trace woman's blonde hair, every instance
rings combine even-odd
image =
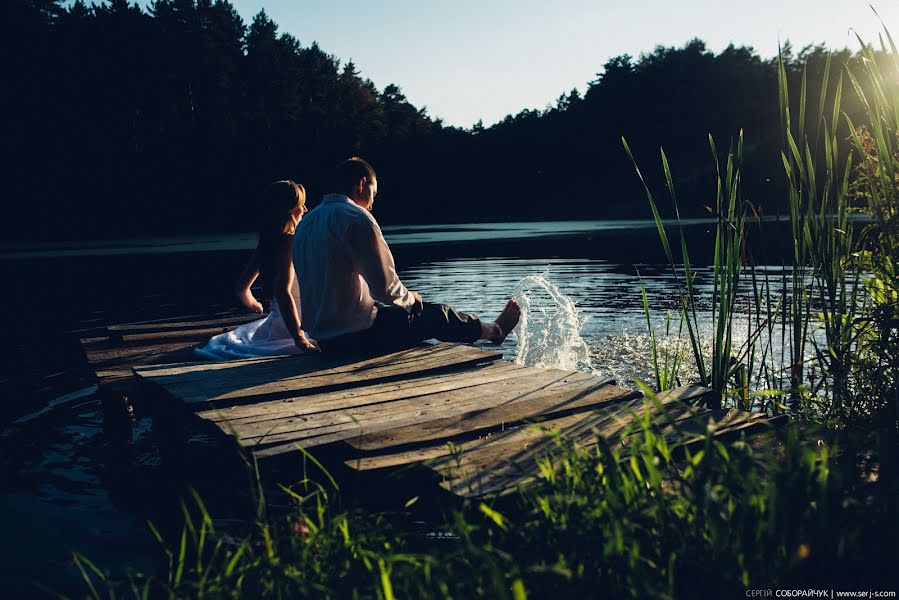
[[[304,187],[291,180],[280,180],[269,184],[264,191],[262,199],[263,216],[260,229],[260,236],[276,233],[294,234],[295,225],[289,217],[289,213],[296,208],[306,205],[306,193]]]

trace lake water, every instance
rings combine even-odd
[[[237,234],[87,243],[63,243],[0,248],[0,274],[10,285],[4,298],[9,356],[2,365],[2,464],[0,566],[4,583],[15,596],[34,590],[32,582],[69,593],[84,592],[70,558],[75,550],[121,575],[128,566],[154,572],[160,551],[147,530],[146,521],[177,523],[178,499],[190,485],[207,496],[232,498],[222,504],[220,520],[239,519],[232,500],[247,483],[219,462],[217,441],[203,435],[194,436],[182,465],[174,472],[161,459],[153,420],[138,414],[126,440],[105,429],[102,401],[88,384],[88,372],[77,358],[77,344],[62,332],[117,323],[234,309],[229,290],[255,238]],[[641,281],[646,287],[656,331],[664,331],[667,312],[677,307],[676,285],[665,264],[653,222],[646,221],[489,224],[384,228],[405,284],[425,296],[492,319],[513,293],[526,305],[526,323],[500,348],[507,357],[531,364],[589,370],[631,386],[631,377],[650,378],[649,342],[641,297]],[[712,221],[689,222],[688,237],[694,262],[707,265]],[[780,275],[778,242],[787,238],[781,225],[769,224],[766,236],[771,252],[757,261]],[[708,296],[708,268],[698,267],[699,285]],[[699,320],[708,322],[709,309],[703,308]]]

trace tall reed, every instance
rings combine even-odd
[[[897,267],[899,260],[899,141],[899,52],[888,29],[884,28],[879,52],[860,38],[862,62],[857,72],[848,72],[851,82],[864,107],[864,122],[857,126],[846,116],[854,147],[861,159],[853,186],[860,209],[870,217],[871,223],[862,231],[862,244],[857,255],[859,267],[864,270],[865,310],[855,322],[854,348],[858,357],[853,403],[847,410],[851,417],[861,413],[872,417],[877,424],[899,430],[899,274]]]
[[[896,232],[899,114],[899,56],[888,29],[883,30],[890,47],[882,42],[880,53],[860,39],[860,60],[843,66],[835,87],[829,88],[830,60],[824,71],[816,116],[810,128],[806,122],[806,71],[802,75],[798,121],[790,119],[790,101],[784,60],[779,60],[781,113],[785,132],[783,160],[789,184],[791,216],[795,232],[801,232],[791,270],[795,273],[810,268],[811,282],[804,301],[792,302],[791,399],[805,398],[815,417],[839,424],[858,419],[876,418],[891,403],[893,408],[885,424],[896,429],[896,333],[882,318],[896,313],[898,287],[894,266],[897,257]],[[862,122],[857,125],[842,104],[844,77],[850,81],[858,104],[863,107]],[[810,360],[795,348],[811,343],[818,378],[806,377],[809,387],[803,385],[803,368]],[[860,211],[870,222],[859,234],[849,213]],[[801,331],[809,317],[818,323],[814,331]],[[793,298],[799,296],[798,282],[793,284]],[[843,142],[851,139],[851,148]]]
[[[838,424],[886,410],[896,427],[897,313],[897,192],[899,181],[899,58],[889,30],[884,32],[890,48],[882,42],[880,53],[862,42],[860,69],[842,64],[835,79],[831,58],[826,59],[815,106],[810,106],[807,66],[798,75],[798,100],[791,98],[792,68],[781,54],[778,60],[779,111],[782,124],[782,151],[791,237],[789,260],[782,264],[779,284],[757,269],[755,239],[745,231],[747,212],[760,216],[755,207],[741,197],[742,132],[728,154],[723,175],[719,169],[714,213],[716,220],[709,318],[710,339],[702,340],[696,288],[667,157],[661,152],[663,174],[675,211],[681,251],[676,260],[660,212],[625,139],[623,144],[643,185],[669,265],[678,284],[681,311],[698,371],[698,383],[713,388],[722,401],[747,410],[755,407]],[[856,125],[844,110],[843,87],[848,78],[865,114],[864,124]],[[738,288],[745,277],[749,277],[748,310],[738,309]],[[735,317],[747,322],[746,342],[734,347]],[[873,222],[859,233],[850,214],[863,211]],[[660,373],[655,359],[657,388],[661,389],[672,380],[668,373]],[[790,399],[786,405],[776,400],[782,395]],[[709,138],[718,165],[714,141]]]
[[[665,152],[661,150],[661,158],[668,191],[674,204],[680,244],[680,259],[676,260],[662,219],[653,195],[642,174],[626,140],[622,138],[625,150],[630,158],[643,185],[669,265],[679,289],[681,319],[686,325],[693,357],[697,366],[700,383],[715,390],[718,394],[708,403],[711,408],[720,408],[731,389],[729,382],[739,370],[739,362],[734,359],[733,348],[734,328],[733,318],[736,308],[740,278],[743,271],[743,255],[745,212],[740,189],[743,137],[741,131],[738,139],[728,152],[723,174],[714,140],[709,136],[710,147],[718,171],[714,212],[716,220],[712,278],[713,283],[711,326],[714,334],[708,345],[708,356],[702,341],[699,302],[685,236],[681,222],[672,175]],[[666,375],[665,380],[671,386],[672,378]],[[657,371],[656,379],[659,383],[662,379]],[[653,353],[657,344],[653,338]]]
[[[783,130],[783,149],[781,154],[787,178],[793,241],[790,288],[782,291],[790,311],[783,318],[790,323],[790,400],[794,411],[824,406],[824,417],[838,413],[846,395],[847,377],[853,358],[853,321],[860,309],[858,269],[852,264],[855,239],[852,224],[848,219],[850,204],[849,182],[852,172],[852,156],[841,157],[842,142],[839,138],[843,77],[841,73],[834,91],[830,92],[831,61],[828,57],[820,86],[816,117],[810,129],[807,120],[807,70],[803,69],[797,119],[792,119],[786,65],[781,55],[779,62],[779,100]],[[808,343],[813,346],[820,379],[804,378],[808,358],[806,350]],[[832,97],[831,111],[825,112],[827,97]],[[809,324],[813,317],[818,325],[810,331]],[[823,333],[823,346],[819,341],[818,329]],[[814,403],[802,405],[803,400]]]

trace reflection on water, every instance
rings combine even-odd
[[[488,239],[507,242],[561,239],[613,232],[655,231],[656,225],[652,220],[621,220],[573,221],[553,221],[506,223],[491,223],[448,225],[390,226],[384,228],[385,237],[392,246],[455,243],[477,241]],[[689,227],[714,224],[714,219],[701,218],[680,220],[683,226]],[[666,225],[673,225],[675,221],[665,221]]]
[[[655,223],[650,220],[602,220],[598,221],[568,221],[390,226],[383,227],[384,236],[392,247],[429,244],[476,242],[487,240],[513,242],[524,240],[577,238],[605,232],[622,231],[655,231]],[[22,243],[0,246],[0,260],[35,259],[39,258],[161,254],[248,250],[256,246],[256,235],[252,233],[234,233],[228,234],[151,237],[112,240],[28,243]],[[714,224],[714,219],[682,219],[681,224],[688,227]],[[674,221],[665,221],[670,226]]]
[[[530,259],[491,257],[491,258],[436,261],[410,268],[401,273],[402,279],[410,288],[418,290],[428,298],[492,319],[513,294],[521,300],[524,314],[520,329],[508,338],[502,349],[507,359],[520,359],[528,365],[595,371],[600,376],[616,378],[622,384],[629,382],[634,374],[647,376],[648,341],[638,279],[631,268],[594,259]],[[673,279],[658,270],[642,276],[650,297],[664,320],[664,308],[675,306]],[[553,347],[563,340],[565,345]],[[525,348],[517,347],[523,340]]]
[[[400,276],[409,287],[419,291],[428,299],[452,305],[488,318],[496,317],[508,298],[514,295],[522,302],[523,316],[520,327],[501,348],[506,358],[530,365],[579,370],[615,379],[621,385],[632,385],[635,376],[644,381],[653,381],[652,349],[642,302],[641,285],[645,286],[650,308],[650,318],[658,343],[660,361],[682,353],[680,376],[684,384],[697,380],[697,367],[688,344],[686,325],[680,322],[678,285],[668,267],[656,265],[634,267],[593,259],[484,257],[477,259],[456,259],[427,262],[404,270]],[[709,344],[714,335],[712,316],[712,273],[710,268],[695,267],[698,333],[706,355],[710,350]],[[744,277],[737,314],[733,318],[733,341],[735,353],[739,354],[749,336],[750,316],[756,324],[757,317],[750,315],[751,281]],[[762,335],[760,347],[768,343],[780,349],[783,332],[779,325]],[[760,277],[767,271],[779,278],[781,267],[757,267]]]
[[[154,570],[155,547],[147,537],[145,524],[137,514],[121,508],[132,503],[114,496],[129,485],[130,478],[116,477],[109,467],[100,406],[96,396],[87,396],[81,403],[59,405],[35,419],[5,432],[2,440],[4,484],[0,502],[3,506],[2,562],[5,573],[4,588],[11,597],[33,597],[32,582],[48,588],[68,592],[76,590],[77,575],[71,563],[71,552],[83,549],[90,553],[91,559],[114,567],[125,566],[121,557],[130,556],[136,568]],[[129,469],[139,470],[138,465],[129,465]]]

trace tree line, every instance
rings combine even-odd
[[[523,111],[489,127],[456,128],[412,105],[395,83],[379,89],[350,62],[343,63],[314,42],[307,45],[283,31],[261,10],[248,25],[227,0],[155,0],[146,10],[122,0],[91,4],[53,0],[5,0],[0,7],[0,39],[5,92],[0,97],[5,136],[2,219],[6,239],[69,239],[170,233],[239,231],[253,228],[260,189],[273,179],[291,178],[306,185],[313,205],[325,190],[327,174],[336,162],[354,153],[366,157],[380,173],[378,217],[382,224],[648,217],[645,199],[620,141],[625,136],[652,184],[661,184],[657,150],[663,146],[671,162],[684,216],[703,216],[714,192],[715,161],[707,139],[711,133],[722,153],[742,128],[746,136],[745,187],[752,201],[770,214],[782,209],[784,183],[777,95],[777,63],[746,47],[731,46],[716,54],[698,39],[679,47],[660,47],[639,57],[619,56],[606,61],[583,93],[564,92],[553,107]],[[783,52],[791,85],[798,95],[804,65],[810,82],[820,81],[828,52],[818,45],[796,52],[787,44]],[[832,55],[835,69],[859,59],[845,49]],[[815,106],[819,90],[809,85],[809,106]],[[850,99],[847,111],[860,110]]]

